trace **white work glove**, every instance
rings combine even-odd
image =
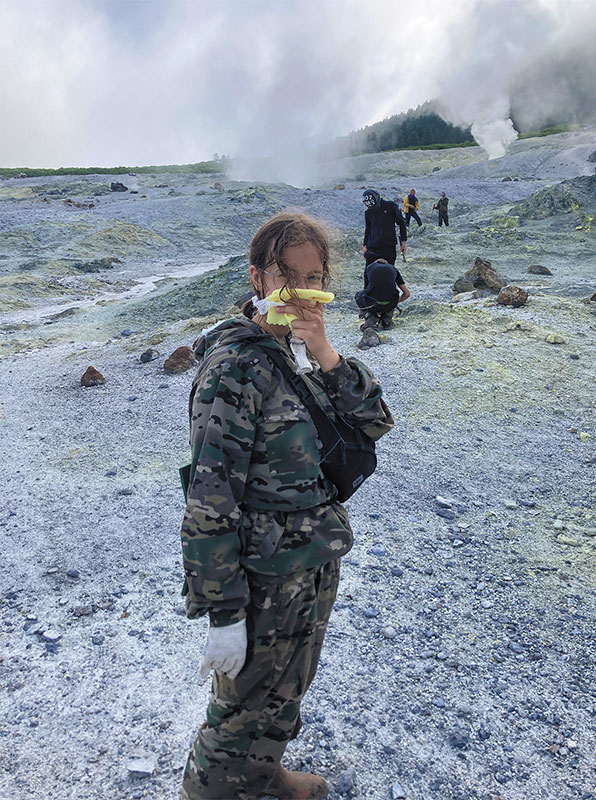
[[[247,639],[246,618],[239,622],[223,627],[210,627],[205,651],[200,668],[200,679],[206,679],[211,669],[224,674],[231,680],[235,679],[244,665],[246,659],[247,645]]]

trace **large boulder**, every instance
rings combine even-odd
[[[196,366],[196,362],[193,351],[190,347],[182,346],[176,349],[166,360],[164,363],[164,371],[168,374],[180,374]]]
[[[500,291],[497,297],[497,303],[507,306],[511,306],[515,308],[522,306],[527,302],[528,296],[528,292],[519,286],[511,285],[505,285]]]
[[[506,283],[505,279],[500,275],[490,262],[477,257],[474,262],[473,266],[465,273],[463,277],[458,279],[453,286],[453,292],[460,293],[470,291],[477,289],[486,289],[497,293]]]
[[[123,183],[119,182],[111,182],[110,187],[111,191],[114,192],[124,192],[128,191],[128,187],[126,187]]]
[[[85,387],[89,387],[106,384],[106,380],[102,374],[95,368],[90,365],[81,377],[80,382],[81,386]]]

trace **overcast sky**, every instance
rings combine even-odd
[[[274,154],[289,151],[298,143],[325,141],[442,94],[455,114],[471,98],[473,115],[493,97],[492,80],[500,97],[512,63],[542,49],[554,32],[594,10],[595,0],[418,0],[410,3],[386,0],[0,0],[0,166],[97,166],[186,163],[210,158],[214,152],[236,155]],[[496,102],[495,115],[506,115],[507,108]],[[492,26],[487,38],[485,20]]]

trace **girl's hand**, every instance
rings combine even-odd
[[[340,361],[340,357],[327,340],[323,318],[323,305],[319,303],[303,303],[289,302],[281,306],[277,306],[276,310],[280,313],[295,314],[298,318],[291,323],[292,334],[303,340],[311,354],[316,358],[324,372],[328,371],[338,365]]]

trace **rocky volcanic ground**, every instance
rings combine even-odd
[[[0,506],[0,797],[7,800],[177,799],[186,752],[204,713],[209,688],[197,678],[207,622],[188,622],[183,614],[179,533],[183,502],[176,469],[187,460],[186,402],[193,372],[165,375],[163,361],[177,346],[190,344],[204,326],[228,315],[235,299],[244,292],[248,241],[260,223],[279,208],[299,208],[327,220],[332,230],[337,301],[327,311],[329,338],[341,353],[365,359],[381,379],[397,428],[379,443],[379,469],[348,504],[356,539],[345,565],[319,674],[304,704],[304,730],[288,750],[287,765],[322,772],[332,785],[331,800],[356,796],[370,800],[564,800],[596,798],[596,655],[595,370],[596,180],[589,156],[596,146],[593,130],[517,142],[506,157],[488,163],[479,148],[370,155],[323,165],[324,177],[307,188],[233,181],[219,176],[120,176],[129,191],[111,193],[107,176],[17,179],[0,182],[0,452],[2,499]],[[426,228],[412,229],[406,263],[399,265],[413,293],[405,311],[378,347],[362,351],[353,295],[361,282],[362,188],[369,184],[391,197],[417,187]],[[488,259],[507,280],[529,291],[528,303],[519,308],[500,306],[492,294],[454,301],[453,283],[478,257]],[[451,198],[451,228],[438,230],[429,209],[443,189]],[[90,364],[105,376],[105,385],[83,389],[79,378]],[[161,356],[141,364],[140,355],[151,346]],[[527,273],[534,264],[548,268],[552,275]]]

